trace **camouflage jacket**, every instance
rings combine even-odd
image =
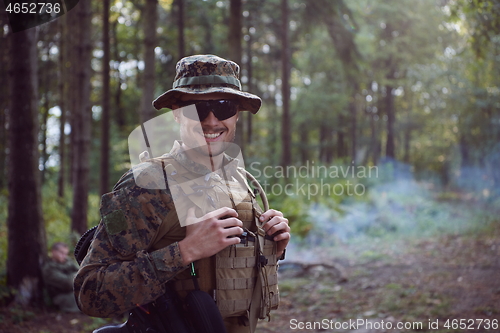
[[[185,236],[184,228],[180,228],[177,218],[173,218],[175,207],[169,189],[150,189],[139,186],[133,172],[139,168],[146,170],[153,167],[152,163],[144,162],[125,173],[110,193],[103,195],[101,199],[101,221],[96,231],[94,239],[74,281],[74,290],[77,303],[82,311],[90,316],[105,317],[119,315],[133,308],[153,301],[165,293],[164,284],[186,268],[183,264],[178,244]],[[161,223],[169,223],[173,237],[170,245],[149,252]]]
[[[189,266],[184,266],[177,242],[185,238],[185,228],[180,227],[169,186],[145,186],[135,177],[139,168],[141,178],[148,179],[147,174],[158,172],[153,162],[143,162],[124,174],[110,193],[103,195],[101,201],[101,221],[96,231],[94,239],[74,281],[74,291],[78,306],[86,314],[97,317],[108,317],[120,315],[133,308],[153,301],[165,293],[165,284]],[[188,159],[177,143],[169,155],[191,172],[203,175],[210,172],[207,168]],[[162,241],[167,245],[158,249],[151,246],[155,243],[161,223],[167,223],[168,230]]]

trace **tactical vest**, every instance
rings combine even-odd
[[[204,176],[198,175],[193,179],[193,174],[174,159],[167,155],[153,160],[162,165],[171,192],[174,199],[177,215],[180,219],[190,207],[194,206],[198,217],[221,207],[232,207],[238,212],[238,217],[243,223],[246,235],[239,244],[230,246],[211,257],[195,261],[199,288],[213,296],[223,318],[242,316],[249,318],[256,316],[261,319],[268,317],[270,311],[277,308],[279,304],[277,269],[276,242],[266,235],[258,218],[263,212],[258,203],[255,195],[247,181],[248,176],[263,196],[264,207],[267,211],[267,200],[259,183],[242,168],[233,168],[233,172],[229,174],[212,173]],[[184,297],[188,292],[195,289],[195,283],[188,269],[174,277],[173,286],[180,296]],[[185,228],[179,228],[183,235],[173,236],[171,232],[167,233],[160,239],[154,241],[153,250],[161,248],[185,237]],[[174,198],[184,198],[189,200],[178,200]]]

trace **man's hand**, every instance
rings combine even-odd
[[[227,207],[220,208],[209,213],[199,218],[195,217],[195,208],[193,207],[187,211],[186,225],[186,236],[183,240],[179,241],[179,247],[184,264],[187,265],[199,259],[210,257],[228,246],[240,243],[240,237],[231,237],[243,234],[243,225],[242,221],[238,219],[238,215],[235,210]]]
[[[259,219],[263,224],[264,222],[263,228],[270,237],[274,235],[273,239],[277,242],[277,256],[280,257],[290,240],[290,228],[288,224],[288,220],[284,218],[282,212],[271,209],[262,214]]]

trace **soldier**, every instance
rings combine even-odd
[[[52,302],[61,310],[65,312],[79,312],[73,293],[73,280],[78,270],[78,267],[75,262],[68,257],[69,249],[67,244],[60,242],[55,242],[51,248],[51,257],[44,265],[42,270],[44,282]]]
[[[173,110],[175,120],[180,126],[180,140],[175,143],[170,153],[141,163],[125,174],[114,187],[113,192],[103,195],[101,202],[101,221],[87,255],[82,263],[74,284],[75,296],[82,311],[92,316],[105,317],[121,314],[133,308],[155,301],[171,287],[182,298],[197,289],[209,293],[215,300],[224,320],[227,332],[254,332],[257,318],[265,318],[278,304],[277,275],[277,258],[282,258],[290,237],[288,222],[281,212],[271,209],[262,211],[244,178],[245,172],[238,164],[238,159],[231,158],[225,153],[234,140],[237,120],[241,111],[257,112],[261,104],[260,97],[242,91],[239,79],[239,66],[233,62],[211,55],[197,55],[181,59],[177,64],[173,88],[156,99],[153,104],[156,109],[168,108]]]

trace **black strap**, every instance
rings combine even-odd
[[[80,265],[87,253],[91,243],[94,237],[94,235],[98,226],[94,226],[94,227],[86,231],[81,237],[77,243],[74,250],[74,256],[78,264]]]

